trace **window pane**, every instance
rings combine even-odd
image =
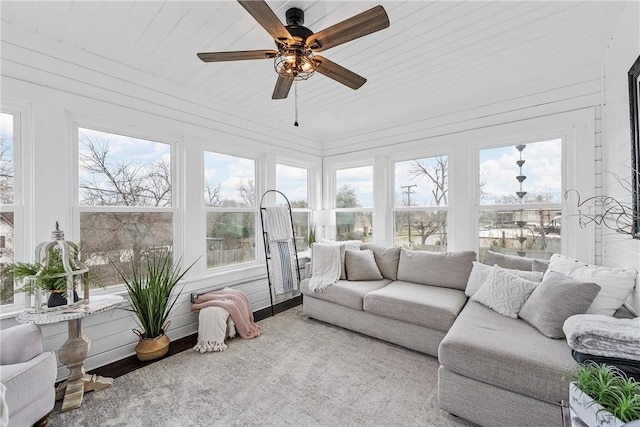
[[[395,163],[395,207],[412,206],[446,206],[448,197],[448,156],[438,156],[435,157],[398,162]]]
[[[480,150],[480,203],[485,205],[490,204],[506,204],[525,203],[562,203],[562,139],[556,139],[523,145],[502,147]]]
[[[3,275],[4,267],[8,264],[12,264],[14,261],[14,212],[2,212],[0,215],[0,304],[9,304],[14,302],[13,291],[13,277]]]
[[[307,170],[308,169],[278,164],[276,166],[276,189],[282,192],[289,200],[292,208],[308,208],[307,179]]]
[[[549,259],[553,253],[561,253],[561,210],[479,210],[479,237],[480,257],[482,261],[487,250],[509,254],[518,255],[541,259]]]
[[[308,211],[298,212],[293,211],[292,214],[294,230],[296,248],[298,252],[306,252],[309,248],[308,242],[309,228],[309,220],[310,214]]]
[[[394,245],[414,250],[423,250],[441,252],[446,252],[447,248],[447,212],[441,211],[396,211],[394,214]]]
[[[336,208],[353,208],[358,207],[369,208],[373,207],[373,166],[365,166],[356,168],[343,169],[336,171]]]
[[[253,261],[256,259],[255,248],[255,213],[251,212],[208,212],[206,217],[207,265],[208,268]]]
[[[14,203],[14,153],[13,120],[14,116],[10,114],[0,113],[0,204],[10,204]]]
[[[204,201],[205,205],[216,207],[256,207],[255,182],[255,160],[209,152],[204,152]]]
[[[88,129],[78,128],[79,154],[79,204],[87,206],[144,206],[167,207],[171,206],[171,145],[146,140]]]
[[[340,241],[351,240],[361,240],[365,242],[372,242],[372,212],[368,211],[358,211],[342,212],[338,211],[336,214],[336,240]]]
[[[173,243],[173,236],[172,225],[173,213],[167,212],[146,212],[142,213],[116,212],[81,212],[80,217],[82,258],[95,274],[100,285],[107,286],[122,283],[121,279],[115,270],[111,263],[121,264],[121,269],[126,269],[131,260],[141,260],[146,255],[152,252],[171,250]]]

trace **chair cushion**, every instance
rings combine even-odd
[[[547,338],[532,326],[520,319],[513,319],[499,314],[477,302],[469,300],[440,345],[438,357],[441,364],[451,371],[470,378],[547,402],[555,404],[568,398],[568,380],[567,373],[576,367],[576,363],[571,356],[570,348],[565,341]]]
[[[472,263],[476,258],[476,253],[472,251],[466,251],[442,253],[423,251],[413,251],[402,249],[401,251],[398,269],[398,280],[427,285],[465,290],[472,267]]]
[[[363,310],[363,297],[368,293],[376,290],[388,285],[391,281],[386,279],[371,281],[349,281],[339,280],[335,283],[327,287],[324,291],[320,292],[310,293],[308,287],[309,279],[303,279],[300,284],[300,290],[302,294],[315,298],[328,301],[358,310]]]
[[[453,289],[434,286],[428,286],[402,281],[395,281],[385,287],[369,293],[364,296],[364,310],[372,313],[441,331],[448,331],[467,299],[463,292]]]

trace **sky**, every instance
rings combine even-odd
[[[373,208],[373,166],[364,166],[355,168],[341,169],[337,170],[336,175],[336,191],[339,191],[345,184],[355,189],[356,196],[359,204],[364,208]]]
[[[548,194],[552,197],[548,201],[556,203],[562,201],[562,175],[561,171],[562,159],[562,143],[560,139],[538,142],[527,144],[522,153],[522,158],[525,162],[522,168],[522,175],[527,177],[522,184],[522,191],[528,192],[527,196],[535,194]],[[507,195],[514,195],[520,188],[518,181],[515,177],[520,174],[516,162],[520,157],[520,152],[513,146],[495,148],[480,150],[480,171],[488,179],[482,191],[488,195],[482,200],[480,204],[494,204],[496,200]]]
[[[288,198],[290,202],[299,201],[304,201],[309,203],[308,196],[308,187],[307,183],[308,179],[307,170],[308,169],[279,164],[276,167],[276,189],[282,192]]]

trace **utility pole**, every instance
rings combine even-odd
[[[411,185],[407,185],[399,187],[406,190],[402,192],[407,193],[407,206],[411,207],[411,203],[410,196],[413,193],[412,188],[417,187],[416,183]],[[412,244],[411,227],[411,212],[409,209],[408,214],[408,236],[409,244]]]

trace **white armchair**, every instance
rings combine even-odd
[[[6,405],[9,415],[8,420],[9,426],[29,426],[39,421],[43,421],[42,425],[46,424],[46,418],[55,405],[55,382],[57,374],[57,363],[55,354],[51,351],[43,352],[42,334],[38,325],[26,324],[0,330],[0,381],[6,388],[5,395]]]

